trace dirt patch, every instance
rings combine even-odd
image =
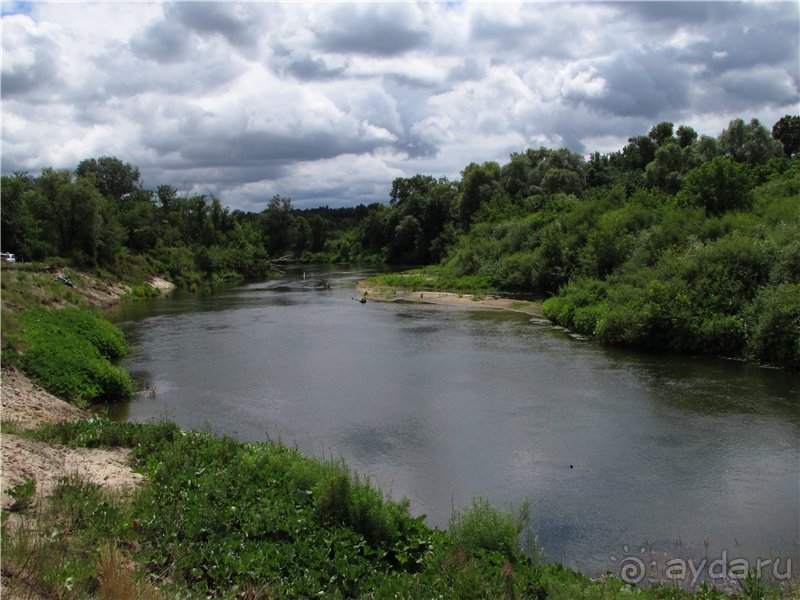
[[[357,290],[362,296],[372,301],[395,302],[405,302],[457,306],[465,306],[473,308],[504,310],[524,313],[538,317],[542,317],[541,303],[493,296],[478,296],[448,292],[419,290],[411,291],[403,288],[391,287],[373,287],[357,283]]]
[[[151,276],[146,279],[146,284],[152,288],[160,290],[162,293],[167,292],[174,290],[176,286],[171,282],[167,280],[157,276]]]
[[[119,488],[138,485],[144,478],[128,466],[129,449],[97,449],[75,448],[28,440],[15,435],[1,434],[0,441],[2,461],[0,505],[4,511],[10,506],[12,499],[6,492],[10,487],[23,482],[26,477],[33,478],[36,483],[37,493],[46,495],[60,478],[75,474],[100,485]],[[2,407],[0,417],[3,423],[10,423],[23,428],[33,428],[44,422],[62,422],[87,417],[88,413],[62,401],[33,383],[23,373],[5,368],[2,372]]]
[[[88,413],[59,399],[35,384],[25,375],[14,369],[3,369],[0,381],[0,389],[2,393],[2,408],[0,412],[0,421],[13,424],[23,428],[34,428],[43,422],[63,422],[88,417]]]
[[[120,488],[136,486],[143,480],[143,476],[132,471],[128,463],[129,450],[120,448],[108,449],[97,449],[75,448],[38,442],[7,434],[2,438],[2,486],[5,491],[28,478],[33,478],[36,483],[37,494],[47,495],[61,478],[71,475],[77,475],[93,483],[113,488]],[[7,494],[3,494],[2,508],[7,509],[13,500]]]

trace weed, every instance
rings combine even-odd
[[[472,553],[482,550],[499,552],[507,558],[512,559],[519,555],[521,547],[521,534],[530,519],[530,506],[528,502],[523,503],[516,513],[503,511],[491,505],[486,498],[475,498],[463,512],[455,511],[450,521],[449,530],[455,546]]]
[[[9,510],[14,511],[20,511],[29,507],[32,503],[35,497],[35,480],[27,476],[23,482],[13,486],[6,493],[14,500]]]

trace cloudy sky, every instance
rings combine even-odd
[[[567,147],[580,153],[618,151],[630,135],[644,133],[664,119],[717,136],[732,118],[759,118],[769,129],[780,116],[800,113],[800,2],[435,3],[111,2],[2,2],[2,172],[37,171],[46,166],[73,169],[84,158],[111,155],[141,167],[145,188],[168,182],[182,190],[215,194],[229,207],[259,211],[273,194],[291,197],[296,207],[386,202],[393,178],[421,173],[456,178],[468,162],[506,161],[511,152],[539,146]]]

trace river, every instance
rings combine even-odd
[[[800,543],[800,377],[723,359],[640,353],[574,339],[543,321],[516,313],[455,307],[353,301],[353,283],[370,270],[306,265],[288,270],[285,277],[223,289],[207,296],[179,292],[170,297],[116,306],[107,313],[124,331],[133,351],[124,364],[149,390],[113,413],[140,423],[167,417],[183,427],[205,429],[250,441],[279,438],[309,454],[338,457],[396,497],[409,497],[413,514],[426,514],[431,526],[446,527],[454,507],[463,508],[476,496],[488,497],[497,507],[510,508],[528,498],[532,511],[531,525],[547,558],[592,574],[615,570],[627,556],[654,557],[661,564],[669,557],[793,559],[797,572]]]

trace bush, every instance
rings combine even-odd
[[[770,364],[792,369],[800,369],[800,284],[783,283],[779,285],[762,288],[746,312],[748,327],[747,349],[750,356],[763,363]]]
[[[119,367],[113,365],[110,361],[125,355],[127,351],[121,332],[113,325],[90,311],[83,309],[70,308],[57,310],[32,309],[19,318],[24,330],[20,334],[21,355],[16,359],[22,369],[47,391],[76,404],[87,404],[106,401],[117,401],[129,398],[134,393],[134,384],[129,374]]]
[[[455,510],[449,524],[449,532],[454,545],[470,553],[484,551],[501,553],[511,561],[521,553],[521,534],[530,519],[530,505],[526,502],[515,512],[505,512],[491,505],[486,498],[474,498],[470,506],[462,512]]]
[[[754,184],[747,167],[724,157],[718,157],[690,171],[686,176],[678,198],[684,205],[704,207],[708,215],[718,215],[732,209],[747,209],[751,207],[753,202],[753,195],[752,191]]]

